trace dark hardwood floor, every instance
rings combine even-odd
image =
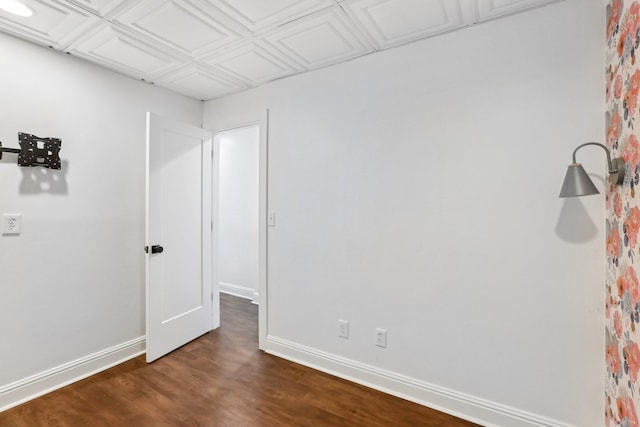
[[[141,356],[86,379],[4,412],[0,413],[0,427],[69,426],[133,426],[137,427],[160,426],[404,426],[467,427],[476,425],[447,415],[261,352],[257,348],[257,307],[246,300],[222,294],[221,299],[222,326],[151,364],[147,364]]]

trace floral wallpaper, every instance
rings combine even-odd
[[[606,65],[607,85],[606,143],[615,157],[623,157],[626,164],[625,182],[619,186],[611,187],[607,193],[606,248],[607,257],[605,350],[606,354],[605,426],[640,427],[640,346],[640,284],[638,275],[640,267],[640,194],[636,197],[640,178],[640,146],[636,126],[640,126],[639,96],[640,92],[640,58],[637,54],[640,44],[640,0],[608,0],[606,29],[607,47]]]

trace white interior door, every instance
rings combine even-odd
[[[147,362],[151,362],[212,329],[212,231],[211,180],[212,152],[212,135],[200,128],[191,126],[147,112],[147,153],[146,268],[146,314]]]

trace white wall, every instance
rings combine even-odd
[[[63,169],[59,172],[39,168],[29,169],[16,167],[16,156],[6,154],[0,164],[0,213],[22,213],[23,231],[19,237],[0,236],[0,408],[13,404],[19,399],[111,363],[144,349],[145,320],[144,301],[144,235],[145,111],[152,111],[199,126],[202,118],[202,103],[113,73],[68,56],[0,34],[0,94],[0,139],[5,147],[18,147],[17,132],[22,131],[44,137],[62,138]],[[38,192],[43,185],[53,191]],[[29,183],[32,175],[37,177],[37,183]]]
[[[219,152],[218,233],[217,248],[218,264],[218,276],[220,289],[228,293],[252,299],[257,296],[258,288],[258,201],[259,127],[255,125],[221,132],[215,136],[216,142],[220,145]]]
[[[601,2],[570,0],[274,83],[205,104],[205,127],[212,127],[248,109],[269,108],[269,150],[268,207],[276,211],[278,223],[268,234],[268,351],[488,424],[600,426],[603,421],[603,289],[604,267],[603,196],[564,201],[556,197],[573,148],[581,142],[604,139],[604,8]],[[586,168],[598,174],[605,170],[601,152],[585,150],[579,154]],[[375,347],[375,327],[388,328],[388,349]],[[351,339],[338,339],[337,319],[350,320]]]

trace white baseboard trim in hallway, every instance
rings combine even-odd
[[[564,423],[452,390],[443,387],[338,356],[271,336],[267,336],[265,352],[327,373],[434,409],[488,427],[573,427]]]
[[[145,353],[146,343],[146,337],[142,336],[89,355],[28,377],[0,387],[0,412],[23,403],[70,384],[105,370]]]
[[[219,282],[219,288],[220,292],[250,300],[255,303],[257,302],[258,294],[255,289],[242,286],[225,282]]]

